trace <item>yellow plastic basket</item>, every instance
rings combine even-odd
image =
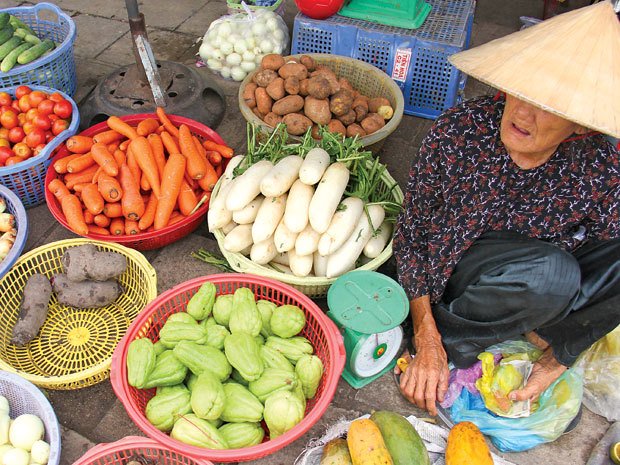
[[[95,241],[87,239],[71,239],[51,243],[37,248],[22,256],[0,282],[0,369],[17,373],[34,384],[45,388],[71,390],[94,385],[108,378],[112,354],[117,344],[124,335],[131,322],[146,305],[157,296],[156,272],[141,253],[115,243]],[[113,303],[100,309],[78,309],[59,304],[56,297],[52,295],[47,317],[37,337],[24,347],[11,345],[12,330],[17,320],[23,289],[29,277],[35,273],[42,273],[51,278],[54,274],[62,272],[61,258],[67,248],[93,242],[100,250],[117,252],[125,256],[128,264],[127,271],[118,278],[125,292]]]

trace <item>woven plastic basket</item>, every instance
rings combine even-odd
[[[37,416],[42,420],[45,430],[44,440],[50,445],[50,452],[48,465],[58,465],[61,453],[61,436],[59,424],[53,409],[49,402],[42,392],[34,385],[18,375],[4,371],[0,371],[0,395],[6,397],[8,401],[10,410],[10,416],[13,420],[18,416],[24,414],[33,414]]]
[[[369,64],[356,59],[328,54],[307,54],[319,64],[329,67],[337,76],[346,78],[357,91],[371,98],[378,97],[384,97],[389,101],[394,110],[394,114],[384,127],[372,134],[359,138],[363,145],[374,153],[378,152],[383,147],[384,139],[398,127],[402,118],[404,109],[404,101],[402,92],[396,83],[384,72]],[[248,75],[241,84],[238,96],[241,113],[247,121],[257,124],[268,130],[274,129],[256,116],[244,101],[243,96],[246,85],[251,82],[255,72]],[[295,136],[289,136],[294,140],[301,140]],[[291,55],[299,58],[302,55]]]
[[[15,216],[15,227],[17,231],[17,236],[13,245],[4,260],[0,260],[0,278],[6,273],[19,257],[25,245],[28,233],[28,219],[24,207],[18,197],[9,189],[0,184],[0,197],[4,199],[6,204],[6,211]]]
[[[274,279],[292,286],[312,298],[318,298],[325,297],[329,288],[337,278],[316,277],[312,276],[299,277],[279,271],[268,266],[256,264],[247,257],[239,253],[231,252],[225,249],[224,244],[225,235],[221,229],[216,229],[213,233],[218,243],[220,251],[234,270],[243,273],[249,273]],[[382,176],[383,183],[379,188],[386,191],[391,189],[395,202],[401,205],[404,200],[402,190],[386,169]],[[376,270],[392,256],[392,239],[381,254],[357,269],[362,270]],[[220,181],[213,190],[213,197],[219,192]]]
[[[40,39],[51,39],[57,44],[56,48],[50,52],[28,64],[16,66],[7,73],[0,73],[0,87],[11,87],[23,84],[45,86],[60,90],[71,96],[75,94],[77,87],[77,79],[73,51],[73,47],[76,36],[76,28],[72,19],[57,6],[51,3],[42,2],[34,6],[28,6],[5,9],[0,11],[14,15],[32,28]]]
[[[280,16],[284,16],[285,8],[284,0],[276,0],[273,5],[269,6],[265,6],[253,5],[246,2],[247,6],[250,10],[254,11],[262,9],[272,11],[280,15]],[[227,8],[229,14],[241,13],[245,11],[239,0],[227,0]]]
[[[270,454],[286,446],[301,436],[313,426],[326,411],[334,395],[345,361],[345,353],[342,338],[335,324],[309,298],[292,288],[277,281],[257,276],[242,274],[216,274],[190,280],[164,293],[145,308],[131,326],[113,354],[111,377],[112,387],[133,421],[147,435],[171,449],[189,456],[221,462],[232,462],[253,460]],[[273,440],[267,440],[258,445],[240,449],[216,450],[187,445],[171,438],[154,427],[145,417],[145,405],[155,395],[155,389],[142,390],[129,386],[127,380],[126,357],[129,344],[137,338],[147,337],[153,341],[158,341],[160,329],[171,314],[185,310],[187,302],[205,281],[211,281],[217,287],[217,294],[230,294],[240,287],[247,287],[253,291],[257,299],[266,299],[278,305],[290,304],[299,306],[305,312],[307,323],[301,334],[309,340],[314,348],[315,353],[323,362],[324,372],[315,397],[307,402],[305,418],[291,430]]]
[[[59,134],[51,140],[39,154],[15,165],[0,168],[0,183],[6,186],[17,194],[26,208],[32,207],[43,203],[45,199],[45,187],[44,183],[47,170],[51,162],[52,154],[64,141],[77,132],[80,120],[78,107],[70,96],[64,93],[60,92],[72,105],[72,119],[69,128]],[[59,92],[55,89],[39,86],[29,86],[33,90],[40,90],[49,93]],[[16,87],[3,90],[14,96]]]
[[[153,439],[137,436],[129,436],[115,442],[100,444],[94,447],[72,464],[75,465],[125,465],[131,461],[141,457],[151,460],[158,465],[213,465],[212,462],[197,459],[193,459],[168,449]]]
[[[85,237],[107,242],[115,242],[134,249],[143,251],[160,248],[172,243],[186,236],[198,228],[204,219],[210,203],[207,201],[192,215],[172,225],[158,231],[146,232],[134,235],[108,236],[97,234],[89,234]],[[169,115],[170,120],[176,125],[185,124],[190,128],[191,132],[201,140],[212,140],[219,144],[225,144],[222,138],[213,130],[199,122],[181,116]],[[46,202],[52,214],[65,228],[70,229],[63,214],[58,200],[49,190],[45,189]],[[53,162],[70,154],[64,145],[53,160],[51,166],[49,166],[45,180],[46,187],[52,180],[61,177],[53,168]],[[156,118],[156,114],[135,114],[120,117],[131,125],[136,125],[141,121],[148,118]],[[109,129],[105,121],[79,133],[85,136],[92,136]]]
[[[39,386],[51,389],[76,389],[96,384],[108,378],[112,352],[135,317],[157,294],[155,271],[142,254],[114,243],[106,243],[83,239],[72,239],[50,243],[24,254],[0,281],[0,344],[0,369],[15,372]],[[43,273],[49,278],[62,271],[60,259],[67,248],[92,242],[101,250],[116,252],[126,256],[128,264],[127,271],[117,279],[125,291],[114,303],[100,309],[77,309],[59,304],[53,293],[47,317],[37,337],[24,347],[11,344],[12,329],[17,320],[20,302],[27,279],[34,273]]]

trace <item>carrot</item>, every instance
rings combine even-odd
[[[162,125],[160,125],[156,131],[156,134],[161,135],[161,133],[165,131],[165,127]]]
[[[175,137],[179,137],[179,130],[170,120],[165,112],[163,108],[157,106],[156,113],[160,121],[166,130],[168,132]]]
[[[181,184],[181,188],[179,193],[178,200],[179,209],[183,215],[188,216],[199,202],[194,192],[184,179]]]
[[[197,150],[201,155],[201,156],[205,157],[207,152],[201,144],[200,140],[196,137],[197,136],[192,135],[192,139]]]
[[[100,165],[97,170],[93,176],[92,183],[95,183],[95,185],[98,181],[99,176],[100,176],[103,171],[102,167]]]
[[[119,166],[124,163],[126,163],[126,154],[122,150],[118,149],[113,152],[113,156],[118,166]]]
[[[67,171],[70,173],[78,173],[95,164],[95,162],[91,153],[86,153],[75,159],[70,161],[67,166]]]
[[[105,201],[110,203],[117,202],[122,198],[123,192],[119,183],[116,179],[112,177],[105,174],[101,174],[98,180],[97,185],[99,192]]]
[[[63,182],[59,179],[54,179],[48,184],[48,188],[53,195],[59,200],[64,196],[70,194],[69,190]]]
[[[98,186],[92,183],[87,185],[81,190],[82,197],[82,201],[89,212],[94,215],[98,215],[103,211],[104,205],[104,200],[98,190]]]
[[[127,123],[116,116],[110,116],[107,121],[108,126],[112,129],[118,132],[129,139],[133,139],[139,137],[134,127],[131,126]]]
[[[147,119],[140,121],[138,124],[136,131],[139,136],[147,136],[150,134],[155,132],[159,126],[159,120],[152,118],[147,118]]]
[[[94,223],[94,215],[90,212],[87,210],[83,210],[84,220],[87,225],[90,225]]]
[[[195,147],[191,132],[186,125],[182,124],[179,130],[179,142],[181,153],[187,158],[187,170],[191,177],[198,180],[206,176],[207,172],[206,162]]]
[[[131,141],[129,150],[134,154],[135,159],[147,181],[149,186],[158,197],[160,196],[160,178],[157,165],[155,162],[151,146],[145,137],[141,136]]]
[[[72,190],[76,193],[81,193],[84,188],[85,187],[92,184],[93,183],[79,183],[74,185]]]
[[[118,165],[116,161],[112,155],[108,150],[107,145],[97,143],[92,146],[91,151],[92,157],[97,164],[102,167],[103,171],[108,175],[114,177],[118,175]]]
[[[107,145],[105,144],[109,152],[112,154],[117,150],[120,144],[117,142],[113,142],[115,143],[107,144]]]
[[[93,144],[92,137],[86,136],[75,135],[68,138],[65,144],[69,152],[74,153],[84,154],[88,152]]]
[[[145,206],[139,190],[139,184],[133,176],[127,164],[123,164],[120,168],[120,175],[119,173],[120,182],[123,192],[121,203],[123,215],[126,219],[138,221],[143,214],[144,214]]]
[[[122,212],[122,208],[120,203],[106,203],[104,206],[103,214],[107,217],[111,219],[117,218],[121,218],[123,216]]]
[[[166,161],[163,143],[160,136],[156,134],[150,134],[147,138],[152,150],[154,160],[157,165],[160,178],[161,179]]]
[[[109,226],[111,222],[111,219],[106,216],[105,214],[101,213],[102,214],[95,215],[94,220],[95,225],[105,228]]]
[[[187,172],[187,170],[184,174],[184,179],[187,184],[193,189],[199,188],[198,181],[197,181],[191,178]]]
[[[177,153],[181,153],[181,152],[177,143],[174,139],[168,132],[164,131],[159,135],[168,154]]]
[[[177,153],[172,153],[169,157],[164,169],[161,186],[161,196],[158,200],[154,222],[154,227],[156,231],[165,227],[176,204],[185,170],[186,160],[184,156]]]
[[[150,191],[151,189],[151,187],[146,176],[144,172],[142,172],[141,177],[140,183],[140,187],[142,191]]]
[[[222,161],[222,156],[218,152],[210,150],[206,152],[207,156],[207,160],[213,165],[215,166],[219,165]]]
[[[54,169],[57,173],[62,174],[68,173],[67,172],[67,166],[69,162],[82,156],[81,154],[73,154],[68,156],[61,158],[55,162],[54,163]]]
[[[110,144],[114,142],[117,142],[121,140],[126,136],[114,130],[108,130],[97,134],[93,136],[93,142],[96,143]]]
[[[188,216],[186,216],[182,214],[177,211],[175,211],[171,216],[169,222],[168,221],[168,226],[175,224],[181,221],[187,217]]]
[[[125,234],[128,235],[133,235],[141,233],[138,226],[138,222],[134,220],[126,220],[125,223]]]
[[[214,187],[218,180],[218,176],[216,170],[209,162],[205,157],[204,162],[207,169],[206,174],[204,178],[198,180],[200,187],[204,190],[209,192],[213,190]]]
[[[142,175],[141,170],[135,158],[133,151],[128,146],[127,153],[127,164],[132,174],[138,185],[140,185]]]
[[[66,174],[64,178],[64,182],[69,189],[72,189],[74,185],[80,183],[91,182],[95,174],[98,169],[98,165],[93,165],[79,172]]]
[[[220,178],[223,172],[223,165],[221,164],[215,166],[216,176],[217,174],[218,179]]]
[[[156,210],[158,201],[154,193],[151,193],[144,214],[140,220],[138,225],[140,230],[143,231],[149,228],[153,224]]]
[[[132,141],[129,139],[127,139],[123,141],[119,144],[119,149],[125,152],[127,151],[127,147],[130,145],[128,144]]]
[[[206,150],[213,150],[219,152],[222,157],[227,158],[232,158],[234,154],[234,150],[226,145],[218,144],[216,142],[209,140],[205,140],[202,144]]]
[[[63,195],[61,199],[61,207],[66,220],[71,230],[80,235],[88,235],[88,227],[84,219],[84,214],[83,214],[80,200],[73,194]]]
[[[98,234],[108,236],[110,235],[110,231],[104,227],[102,227],[95,225],[88,225],[88,229],[89,233],[94,234]]]
[[[110,233],[114,236],[123,235],[125,231],[124,220],[122,217],[118,217],[111,220],[110,227]]]

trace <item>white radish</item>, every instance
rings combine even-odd
[[[312,254],[316,251],[318,247],[318,243],[321,235],[314,230],[311,225],[307,225],[301,233],[297,237],[295,244],[295,253],[298,255],[307,255]]]
[[[304,160],[300,157],[296,155],[290,155],[279,160],[274,166],[262,179],[260,185],[260,192],[266,197],[276,197],[288,192],[292,185],[298,178],[300,168]]]
[[[385,248],[391,237],[392,229],[392,225],[390,222],[384,221],[379,228],[376,235],[371,237],[368,241],[363,250],[364,255],[369,258],[374,258],[378,257]]]
[[[283,253],[278,253],[272,260],[273,264],[274,263],[280,264],[288,266],[290,264],[288,252],[281,252]]]
[[[307,154],[299,170],[299,178],[304,184],[313,185],[319,182],[325,171],[330,164],[330,156],[323,148],[312,148]]]
[[[265,197],[258,211],[254,222],[252,226],[252,238],[255,243],[261,242],[273,235],[284,214],[287,200],[287,195],[286,194],[276,197]]]
[[[242,174],[235,179],[234,183],[227,196],[226,201],[226,208],[231,211],[241,210],[260,194],[260,182],[273,166],[271,162],[267,160],[260,160],[251,166]]]
[[[207,218],[208,229],[210,232],[223,227],[232,221],[232,212],[226,206],[226,202],[229,192],[236,182],[236,180],[227,183],[222,187],[220,187],[216,197],[211,199],[208,211]]]
[[[249,246],[253,245],[252,234],[252,225],[238,225],[225,236],[224,241],[224,247],[227,251],[234,252],[240,252]]]
[[[229,183],[233,178],[233,170],[242,162],[245,157],[244,155],[238,155],[231,158],[226,168],[221,177],[220,186],[220,192],[222,187]]]
[[[292,185],[289,192],[284,218],[284,222],[286,226],[291,232],[296,233],[302,232],[308,223],[308,214],[311,201],[315,192],[314,187],[304,184],[301,180],[297,180]]]
[[[341,202],[333,216],[327,231],[323,233],[319,241],[318,248],[319,253],[325,256],[329,255],[337,250],[347,239],[352,233],[360,218],[363,213],[363,201],[357,197],[347,197]]]
[[[373,234],[373,228],[377,229],[383,221],[385,216],[385,211],[381,205],[368,205],[368,212],[373,226],[369,223],[368,216],[364,213],[360,218],[353,232],[342,246],[329,256],[328,260],[326,277],[329,278],[339,276],[353,269],[357,260],[366,244]]]
[[[343,163],[337,162],[329,166],[325,172],[318,185],[310,203],[308,215],[309,220],[314,230],[322,234],[327,230],[334,214],[340,202],[347,185],[349,179],[350,173],[347,167]]]
[[[256,243],[253,244],[250,253],[250,257],[251,261],[255,263],[260,265],[264,265],[268,263],[274,259],[278,254],[278,253],[275,247],[273,236],[267,239],[267,240]]]
[[[294,275],[300,277],[304,277],[309,275],[312,270],[313,262],[313,254],[305,255],[297,255],[293,249],[289,253],[289,265]]]
[[[326,276],[327,268],[328,256],[322,256],[317,250],[313,255],[313,268],[315,276],[319,276],[322,277]]]
[[[246,206],[242,209],[237,211],[232,212],[232,220],[239,224],[250,224],[254,222],[260,206],[264,198],[262,195],[259,195]]]
[[[297,239],[298,233],[291,232],[285,224],[283,218],[280,222],[274,233],[274,240],[277,251],[281,253],[287,252],[295,247],[296,239]]]
[[[225,236],[227,234],[235,228],[238,224],[233,221],[231,221],[231,222],[221,228],[221,229]]]

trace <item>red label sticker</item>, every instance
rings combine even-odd
[[[407,78],[408,70],[411,59],[412,50],[409,48],[404,49],[397,49],[396,55],[394,60],[394,64],[391,76],[393,80],[405,82]]]

